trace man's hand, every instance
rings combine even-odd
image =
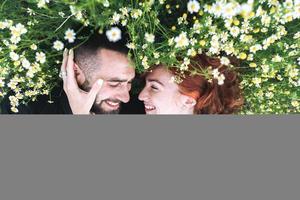
[[[79,88],[75,77],[74,68],[74,53],[72,48],[69,52],[65,49],[63,57],[63,62],[62,62],[60,75],[63,80],[63,86],[64,90],[67,95],[70,106],[72,110],[73,114],[90,114],[90,111],[96,98],[97,93],[99,92],[103,83],[103,79],[100,79],[94,83],[94,84],[89,92],[84,91]]]

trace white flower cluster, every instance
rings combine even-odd
[[[244,16],[246,16],[250,14],[253,8],[253,1],[248,1],[247,3],[241,4],[238,3],[234,1],[228,2],[225,0],[220,0],[218,1],[217,1],[210,6],[205,5],[205,11],[215,16],[216,17],[221,17],[225,19],[230,19],[240,14]]]
[[[14,26],[12,26],[10,27],[11,35],[10,41],[14,44],[18,44],[21,40],[21,36],[26,33],[27,33],[27,30],[23,24],[19,23]]]
[[[216,79],[217,79],[218,83],[218,85],[223,85],[224,83],[225,78],[224,74],[221,74],[218,69],[213,69],[212,72],[213,78]]]

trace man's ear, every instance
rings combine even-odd
[[[76,80],[79,86],[80,85],[81,85],[85,82],[86,78],[83,72],[80,68],[76,63],[74,63],[74,67],[73,67]]]

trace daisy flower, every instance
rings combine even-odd
[[[19,59],[19,55],[14,52],[10,52],[10,57],[13,61],[17,61]]]
[[[66,41],[67,39],[69,43],[73,43],[74,42],[76,38],[76,34],[73,29],[70,29],[69,27],[65,33],[65,37],[64,38]]]
[[[62,50],[64,48],[64,44],[60,41],[56,40],[53,44],[53,48],[58,51]]]
[[[230,64],[230,60],[226,57],[221,57],[220,62],[221,60],[221,64],[228,66]]]
[[[145,36],[145,40],[150,43],[153,43],[155,39],[155,36],[152,34],[146,33]]]
[[[46,55],[42,52],[38,52],[36,53],[36,57],[35,57],[37,62],[40,62],[41,64],[45,63],[46,59]]]
[[[179,36],[177,36],[174,40],[176,44],[175,47],[178,48],[185,47],[189,45],[189,39],[187,38],[187,34],[186,32],[182,32]]]
[[[121,30],[117,27],[112,27],[111,29],[106,31],[106,35],[109,41],[112,42],[116,42],[120,40],[121,40],[122,36],[121,38]]]
[[[22,65],[25,69],[29,69],[30,67],[30,62],[25,58],[23,59],[22,60]]]
[[[200,9],[200,5],[198,1],[194,0],[190,0],[187,5],[188,11],[191,13],[197,13]]]

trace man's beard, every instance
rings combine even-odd
[[[120,113],[121,103],[120,104],[119,108],[115,110],[107,111],[102,108],[102,104],[104,103],[104,100],[99,103],[101,104],[98,104],[95,102],[92,107],[91,109],[91,113],[92,112],[96,114],[118,114]]]
[[[119,108],[115,110],[107,111],[102,108],[102,104],[103,104],[105,100],[103,100],[99,103],[96,103],[96,98],[95,101],[91,109],[91,112],[95,114],[119,114],[120,112],[121,106],[121,102],[118,101],[120,105],[119,104]],[[80,88],[83,90],[87,92],[89,92],[91,88],[89,85],[90,85],[89,81],[85,80],[83,84]],[[108,100],[117,102],[117,100],[105,99]]]

